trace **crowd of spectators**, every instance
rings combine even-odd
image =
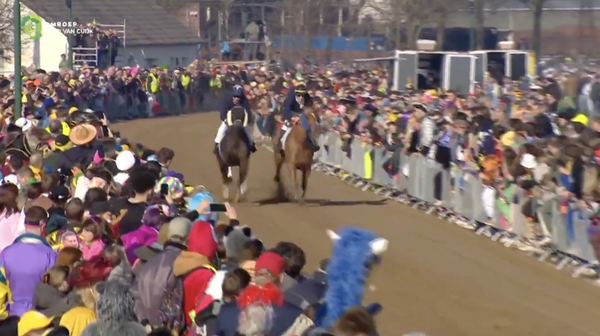
[[[540,76],[513,81],[506,77],[488,76],[484,83],[476,83],[474,90],[467,95],[441,89],[430,80],[425,91],[409,85],[401,90],[390,90],[389,75],[383,69],[341,71],[330,68],[299,68],[287,73],[277,74],[249,68],[245,87],[259,114],[258,126],[265,136],[272,134],[286,91],[287,82],[304,82],[324,125],[342,138],[342,150],[350,155],[351,143],[358,141],[376,146],[384,146],[389,152],[383,167],[392,180],[406,174],[399,160],[400,156],[429,158],[454,177],[456,171],[469,174],[480,180],[484,186],[481,197],[488,223],[498,227],[511,227],[492,222],[512,220],[511,208],[501,204],[524,204],[520,210],[527,220],[527,233],[514,245],[524,250],[538,250],[551,242],[547,227],[540,227],[542,222],[550,223],[552,210],[563,214],[572,213],[570,209],[582,209],[590,221],[589,240],[600,253],[599,237],[595,228],[600,191],[598,184],[598,162],[600,119],[598,111],[600,76],[587,69],[546,68]],[[440,174],[435,177],[435,206],[444,206]],[[479,227],[470,221],[463,226],[472,229]],[[458,181],[451,181],[451,185],[458,186]]]
[[[196,62],[187,69],[125,69],[84,67],[76,71],[66,70],[48,73],[40,69],[23,69],[23,109],[21,118],[15,118],[14,77],[0,78],[2,106],[0,207],[1,234],[0,255],[0,334],[8,336],[153,335],[181,334],[266,335],[336,334],[341,335],[376,334],[372,313],[359,306],[350,309],[328,330],[318,329],[313,316],[324,298],[326,260],[314,275],[307,275],[303,269],[306,262],[303,249],[290,242],[281,242],[269,251],[247,226],[240,224],[235,208],[226,203],[223,214],[212,209],[213,198],[204,187],[188,185],[184,176],[170,167],[176,155],[169,147],[154,150],[130,141],[110,128],[110,111],[103,109],[105,95],[134,96],[147,101],[166,92],[170,94],[182,92],[191,84],[209,90],[211,83],[224,92],[232,83],[255,74],[237,68],[224,72],[220,86],[214,82],[218,68]]]
[[[598,166],[600,119],[600,76],[586,71],[546,69],[541,76],[514,82],[506,78],[488,78],[467,95],[435,88],[420,90],[409,85],[401,90],[391,90],[390,76],[384,69],[366,70],[299,65],[294,69],[249,65],[219,65],[196,61],[186,69],[106,69],[85,67],[80,71],[46,72],[34,69],[25,74],[23,117],[14,121],[11,77],[1,79],[3,142],[3,184],[0,188],[3,228],[0,262],[3,270],[5,313],[1,327],[17,335],[39,335],[53,327],[54,335],[111,335],[127,330],[135,335],[158,334],[191,325],[211,334],[217,328],[226,335],[296,335],[312,329],[310,312],[302,309],[320,302],[323,292],[304,292],[304,253],[292,243],[282,242],[271,252],[264,253],[262,243],[240,225],[234,208],[227,205],[228,222],[220,226],[216,214],[210,211],[211,196],[205,189],[186,186],[185,177],[169,168],[176,154],[167,148],[156,151],[131,142],[109,128],[110,111],[104,111],[104,94],[113,93],[147,102],[165,92],[177,95],[182,105],[194,91],[202,104],[228,97],[232,84],[242,84],[257,116],[257,126],[265,137],[272,136],[277,127],[283,102],[289,90],[300,83],[305,84],[325,129],[341,136],[341,149],[349,154],[354,141],[385,147],[390,155],[383,167],[392,179],[404,174],[397,158],[401,155],[428,158],[445,170],[460,169],[481,180],[486,187],[481,196],[483,202],[510,201],[517,193],[528,200],[521,210],[528,219],[528,232],[516,246],[526,251],[548,242],[540,234],[541,217],[553,206],[566,213],[570,205],[585,210],[592,223],[588,239],[600,253],[600,232],[594,229],[600,197]],[[214,307],[200,299],[210,297],[228,305],[245,289],[272,284],[286,296],[304,299],[274,316],[260,310],[256,322],[227,326],[210,320]],[[331,332],[337,335],[375,334],[375,326],[370,315],[359,307],[343,316]],[[162,292],[166,285],[173,294],[183,285],[183,311],[195,313],[181,317],[164,304]],[[162,274],[188,275],[180,285]],[[441,187],[436,186],[435,196],[442,206]],[[216,293],[210,289],[214,279],[219,279]],[[317,274],[307,278],[323,285]],[[285,331],[294,326],[306,326],[289,333]],[[235,314],[223,319],[237,322]],[[142,296],[133,297],[132,287]],[[13,279],[27,275],[27,281]],[[495,214],[486,212],[491,221]],[[266,275],[256,281],[256,274]]]

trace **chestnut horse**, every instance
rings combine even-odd
[[[298,121],[297,117],[293,117],[294,123],[291,130],[282,146],[278,146],[276,142],[274,148],[282,148],[282,151],[275,150],[274,155],[276,167],[276,174],[274,178],[279,190],[285,190],[281,180],[281,167],[285,164],[294,180],[294,199],[300,203],[304,203],[309,177],[312,169],[314,153],[307,137],[307,132]],[[303,112],[307,119],[310,128],[313,135],[318,139],[318,126],[316,112],[310,107],[306,107]],[[298,171],[300,171],[302,180],[300,186],[298,183]],[[279,139],[279,136],[275,136],[274,139]]]

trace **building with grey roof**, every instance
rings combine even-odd
[[[72,2],[72,18],[79,23],[88,24],[95,23],[99,29],[110,29],[116,32],[122,43],[116,62],[118,66],[139,64],[144,67],[157,65],[174,67],[179,66],[186,66],[197,57],[200,43],[200,38],[194,33],[166,12],[153,0],[77,0]],[[64,0],[21,0],[22,6],[41,17],[47,23],[71,21],[67,7]],[[49,32],[43,33],[41,40],[53,34]]]

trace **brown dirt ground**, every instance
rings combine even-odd
[[[600,291],[589,283],[571,277],[519,252],[508,249],[433,217],[394,202],[382,204],[377,196],[348,186],[336,178],[314,173],[310,180],[308,198],[324,205],[312,204],[301,206],[295,204],[257,205],[250,203],[272,197],[274,190],[274,167],[272,153],[260,148],[251,161],[248,197],[249,203],[236,206],[242,222],[248,224],[269,245],[281,240],[294,241],[306,251],[310,270],[323,258],[328,257],[331,251],[331,244],[324,231],[352,225],[372,229],[390,242],[382,264],[370,279],[377,289],[367,295],[366,302],[381,302],[385,308],[377,320],[382,335],[392,335],[419,329],[433,336],[492,336],[507,335],[572,336],[600,334],[600,321],[597,317]],[[216,160],[211,154],[219,117],[213,112],[171,118],[143,120],[115,125],[128,139],[141,142],[152,148],[169,147],[177,152],[173,168],[184,174],[191,184],[203,184],[212,191],[220,194],[220,180]]]

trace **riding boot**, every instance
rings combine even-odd
[[[213,152],[216,156],[217,155],[219,154],[219,143],[215,143],[214,149]]]
[[[320,150],[320,147],[314,139],[310,138],[310,142],[311,146],[313,152],[316,152]]]
[[[250,151],[253,153],[255,153],[257,150],[255,143],[252,143],[250,147]]]
[[[283,151],[283,145],[282,141],[284,136],[286,132],[287,131],[281,130],[279,133],[276,149],[278,151]]]
[[[313,152],[316,152],[320,150],[320,146],[319,146],[317,141],[313,138],[312,133],[313,132],[308,131],[307,138]]]

